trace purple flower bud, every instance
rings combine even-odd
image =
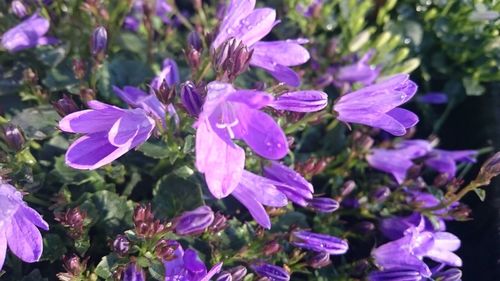
[[[181,86],[181,101],[187,112],[192,116],[197,117],[201,111],[201,110],[203,103],[201,96],[193,82],[189,81],[188,81]]]
[[[405,269],[392,269],[394,270],[377,271],[370,273],[369,277],[368,278],[369,281],[418,281],[423,280],[423,278],[418,271],[416,271]]]
[[[25,5],[19,0],[13,0],[11,4],[11,9],[14,15],[15,15],[19,18],[22,18],[26,16],[27,15],[27,11]]]
[[[391,192],[390,188],[389,188],[386,186],[380,186],[382,187],[378,187],[372,194],[372,200],[376,201],[377,202],[382,202],[384,201],[390,196]]]
[[[63,117],[79,110],[79,109],[74,100],[67,95],[63,95],[63,98],[62,98],[57,101],[52,103],[53,106],[57,113],[62,117]]]
[[[207,206],[202,206],[194,210],[185,212],[179,217],[175,221],[175,230],[177,234],[182,235],[192,235],[199,234],[203,232],[213,223],[214,219],[214,214],[212,210]]]
[[[294,231],[292,234],[292,244],[298,247],[310,250],[317,252],[326,252],[332,255],[338,255],[345,254],[348,249],[348,245],[346,241],[342,239],[324,234],[320,234],[307,231]]]
[[[102,26],[98,26],[93,32],[91,40],[91,54],[97,58],[102,59],[106,51],[107,43],[107,33],[106,29]]]
[[[279,163],[275,161],[271,161],[271,164],[265,167],[263,172],[264,176],[275,181],[281,184],[276,184],[277,189],[286,195],[288,199],[299,205],[303,206],[307,206],[307,201],[313,198],[312,194],[314,191],[312,184],[305,179],[298,173],[290,168]]]
[[[113,251],[117,253],[118,255],[123,256],[129,251],[130,247],[130,241],[123,235],[118,235],[113,242]]]
[[[201,52],[189,46],[187,51],[184,51],[185,55],[187,61],[189,66],[194,70],[198,69],[199,65],[200,67],[201,59]]]
[[[125,270],[122,275],[122,281],[145,281],[145,273],[141,267],[134,263],[130,263]]]
[[[222,272],[216,279],[216,281],[233,281],[233,279],[231,273],[227,272]]]
[[[270,280],[277,281],[288,281],[290,280],[290,276],[289,274],[284,268],[277,266],[265,263],[259,263],[261,264],[256,264],[251,266],[252,269],[260,276],[269,278]]]
[[[10,123],[9,123],[3,126],[3,136],[2,136],[5,142],[9,148],[15,151],[17,151],[21,150],[25,142],[25,139],[22,132],[20,128]]]
[[[233,281],[241,281],[246,276],[247,272],[247,271],[246,267],[242,266],[238,266],[231,268],[228,270],[227,271],[231,273]]]
[[[331,198],[323,197],[317,197],[310,200],[309,199],[308,206],[310,208],[317,212],[324,213],[329,213],[333,212],[339,208],[339,203],[335,200]]]
[[[448,102],[448,98],[446,94],[445,93],[431,92],[424,95],[420,96],[417,97],[417,101],[422,102],[420,103],[435,104],[443,104]]]
[[[448,270],[436,273],[437,274],[432,275],[432,277],[434,280],[445,281],[460,281],[462,277],[462,272],[460,269],[456,268],[450,268]]]
[[[245,71],[248,67],[254,50],[250,50],[242,41],[235,40],[237,39],[230,38],[222,43],[215,51],[212,57],[213,64],[220,79],[221,80],[227,80],[232,81],[239,75]]]
[[[202,50],[203,46],[201,39],[198,33],[199,32],[193,31],[188,34],[188,42],[189,46],[199,52]]]
[[[314,112],[319,111],[323,109],[327,106],[328,100],[328,96],[325,92],[317,91],[310,90],[308,91],[301,91],[291,92],[285,93],[276,98],[274,102],[270,106],[278,110],[284,110],[298,112]]]
[[[322,252],[315,254],[310,258],[308,260],[308,265],[316,269],[322,268],[327,266],[331,264],[330,255],[329,253],[325,252]]]
[[[157,257],[163,260],[169,261],[175,258],[177,258],[175,255],[180,246],[181,246],[177,241],[173,240],[167,240],[163,239],[159,241],[155,247],[155,253]]]
[[[356,183],[350,179],[343,184],[341,191],[341,196],[344,197],[345,197],[352,193],[356,187]]]

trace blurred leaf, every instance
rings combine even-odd
[[[109,66],[109,71],[111,79],[111,84],[120,87],[122,87],[127,85],[136,86],[144,82],[147,78],[151,78],[154,74],[151,70],[147,65],[140,61],[127,59],[118,57],[118,58],[112,60]]]
[[[200,182],[194,177],[187,179],[182,178],[174,174],[170,174],[161,178],[156,184],[153,190],[153,196],[154,194],[153,202],[155,213],[162,218],[171,218],[185,211],[191,210],[204,204]]]
[[[110,279],[113,275],[113,268],[117,265],[118,259],[118,257],[114,254],[110,254],[110,255],[103,257],[95,269],[94,273],[98,275],[100,277],[106,280]]]
[[[465,89],[466,94],[469,96],[479,96],[483,94],[485,90],[485,87],[481,86],[483,85],[480,85],[479,81],[471,79],[472,78],[467,77],[463,79],[463,85]]]
[[[44,85],[48,87],[51,91],[68,90],[71,92],[76,92],[75,88],[78,86],[79,82],[75,77],[73,72],[72,67],[70,62],[66,62],[61,64],[54,68],[51,68],[47,73],[46,77],[42,81]]]
[[[481,201],[484,202],[484,201],[486,197],[486,191],[483,189],[476,188],[475,190],[474,188],[474,191]]]
[[[43,237],[43,242],[44,248],[43,255],[41,259],[41,261],[45,261],[47,260],[51,262],[55,262],[55,261],[60,259],[66,252],[67,251],[62,239],[58,235],[50,233],[48,234],[44,234]]]
[[[57,47],[48,46],[41,48],[37,48],[34,50],[35,54],[37,57],[37,59],[47,66],[51,67],[55,67],[56,66],[63,61],[66,56],[68,51],[69,51],[69,44],[65,44]]]
[[[309,228],[309,225],[307,223],[307,218],[305,214],[298,212],[290,212],[285,214],[278,217],[277,221],[273,223],[271,231],[274,232],[285,232],[289,230],[291,225],[295,225],[301,228]]]
[[[170,153],[166,146],[167,145],[162,142],[156,142],[148,141],[139,147],[138,150],[142,152],[145,155],[152,158],[157,159],[161,159],[169,157]]]
[[[49,280],[47,278],[43,278],[41,274],[39,269],[35,269],[32,271],[27,275],[23,277],[24,278],[19,281],[45,281]]]
[[[56,130],[56,125],[60,117],[51,106],[45,105],[41,106],[35,107],[25,109],[19,113],[14,116],[11,122],[21,127],[27,138],[39,140],[45,139],[53,135]]]
[[[157,260],[154,260],[148,269],[149,271],[149,272],[154,279],[161,281],[165,280],[165,267],[163,263]]]

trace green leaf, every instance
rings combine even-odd
[[[154,260],[148,269],[150,274],[153,278],[157,280],[162,281],[165,279],[165,267],[163,263],[157,260]]]
[[[484,201],[486,197],[486,191],[483,189],[482,189],[476,188],[478,189],[474,189],[474,191],[481,201],[484,202]]]
[[[136,86],[144,82],[148,78],[152,77],[154,75],[151,70],[147,65],[140,61],[121,58],[115,58],[109,65],[109,69],[111,84],[116,86],[121,87],[128,85]]]
[[[53,47],[49,46],[41,48],[38,48],[34,50],[38,60],[40,61],[47,66],[51,67],[55,67],[56,66],[63,61],[67,54],[69,50],[69,44],[67,44],[57,47]]]
[[[46,77],[42,81],[44,85],[48,87],[51,91],[68,90],[71,92],[76,92],[79,82],[74,76],[73,72],[72,67],[69,62],[61,63],[57,68],[51,68],[48,72]]]
[[[154,209],[157,215],[163,218],[171,218],[185,211],[191,210],[204,204],[204,199],[203,201],[201,186],[198,180],[193,176],[187,179],[174,174],[170,174],[161,178],[156,184],[153,190],[154,199],[153,200]]]
[[[159,142],[153,142],[149,141],[140,146],[138,150],[142,152],[145,155],[152,158],[157,159],[162,159],[167,158],[170,154],[168,149],[167,148],[165,143]]]
[[[103,257],[95,269],[94,273],[98,275],[100,277],[104,279],[108,279],[112,277],[113,275],[113,268],[117,265],[118,259],[118,257],[114,254],[110,254],[110,255]]]
[[[62,258],[61,257],[66,253],[66,248],[64,245],[63,241],[60,237],[60,236],[55,234],[49,233],[50,234],[45,234],[43,237],[43,242],[44,248],[43,255],[41,259],[41,261],[49,261],[52,263]]]
[[[14,116],[12,123],[19,126],[23,131],[26,137],[32,139],[40,140],[45,139],[51,136],[55,133],[57,121],[60,119],[59,115],[55,112],[51,106],[44,105],[25,109]]]
[[[481,85],[479,81],[473,79],[468,77],[467,77],[463,79],[463,85],[468,96],[478,96],[482,95],[485,91],[485,87]]]

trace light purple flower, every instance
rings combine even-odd
[[[456,171],[456,162],[464,162],[473,163],[476,161],[475,157],[478,151],[472,150],[450,151],[438,149],[433,149],[425,161],[425,165],[441,173],[447,174],[449,178],[455,177]]]
[[[278,96],[275,100],[270,106],[278,110],[285,110],[297,112],[312,112],[319,111],[323,109],[327,106],[328,101],[328,97],[326,93],[320,91],[316,91],[308,90],[309,91],[304,91],[288,92]]]
[[[175,251],[173,259],[164,261],[165,271],[165,281],[208,281],[221,270],[222,263],[218,263],[207,272],[207,268],[199,258],[194,250],[188,249],[184,251],[181,245],[174,241],[170,242],[179,244]]]
[[[267,229],[271,229],[271,222],[269,216],[263,206],[280,207],[286,206],[288,202],[286,195],[280,191],[277,187],[279,183],[244,170],[241,177],[240,181],[235,189],[233,190],[232,195],[241,203],[245,206],[258,224]]]
[[[13,53],[26,49],[38,46],[58,43],[60,41],[52,37],[44,36],[48,31],[51,23],[37,12],[30,17],[14,27],[8,30],[2,35],[1,42],[2,47]]]
[[[372,149],[370,154],[366,158],[370,166],[376,169],[392,174],[398,183],[400,184],[404,182],[408,169],[413,166],[412,160],[427,155],[432,148],[429,142],[422,140],[412,140],[403,142],[394,149]]]
[[[298,247],[306,249],[317,252],[325,252],[331,255],[341,255],[346,253],[348,249],[348,244],[345,240],[332,236],[324,234],[315,233],[301,230],[302,231],[294,231],[292,234],[292,244]]]
[[[196,142],[196,166],[199,171],[204,174],[208,186],[212,194],[217,198],[223,198],[230,194],[236,187],[240,181],[244,166],[245,156],[244,150],[234,143],[233,138],[242,140],[261,156],[270,159],[279,159],[285,157],[288,151],[288,144],[285,134],[273,118],[259,109],[273,102],[273,98],[269,93],[249,90],[236,90],[230,84],[214,81],[207,85],[208,92],[204,106],[197,123]]]
[[[175,219],[175,230],[177,234],[184,235],[189,235],[198,234],[203,232],[213,223],[215,215],[209,206],[201,206],[194,210],[185,212],[179,217]]]
[[[122,89],[121,89],[113,85],[113,89],[116,95],[117,95],[126,103],[133,108],[138,108],[142,109],[153,116],[156,120],[160,120],[166,129],[166,124],[165,120],[166,114],[167,109],[158,99],[154,94],[149,94],[136,87],[126,86]]]
[[[151,83],[151,88],[154,90],[159,91],[160,87],[164,80],[170,88],[171,87],[180,82],[180,76],[178,67],[175,61],[175,60],[166,58],[163,62],[162,69],[159,75],[154,78]]]
[[[409,80],[409,76],[404,74],[399,74],[386,79],[378,83],[347,94],[340,97],[333,107],[334,111],[338,114],[337,119],[347,123],[357,123],[382,129],[396,136],[401,136],[406,134],[408,128],[415,126],[419,119],[413,112],[398,107],[411,99],[416,92],[417,86],[413,81]]]
[[[38,213],[27,205],[22,199],[22,194],[11,185],[0,181],[0,271],[2,268],[6,257],[7,245],[11,252],[22,260],[29,263],[37,262],[41,257],[43,249],[43,243],[41,234],[37,227],[46,230],[50,229],[48,225]]]
[[[145,273],[143,269],[136,264],[134,263],[130,263],[127,267],[123,273],[123,277],[122,277],[121,281],[145,281],[146,279]]]
[[[299,173],[280,163],[275,161],[271,161],[270,165],[265,166],[263,170],[264,176],[278,183],[276,186],[278,190],[286,195],[288,199],[297,204],[305,207],[308,203],[308,200],[313,198],[314,189],[311,183],[310,183],[305,179]]]
[[[144,0],[133,0],[132,10],[126,17],[124,23],[124,27],[129,30],[136,32],[140,26],[143,16],[143,10]],[[155,3],[156,3],[155,10],[155,15],[159,17],[163,22],[163,23],[167,24],[171,23],[171,19],[170,19],[169,15],[172,11],[172,7],[168,4],[167,0],[156,0]]]
[[[430,92],[424,95],[417,96],[417,101],[422,102],[420,103],[435,104],[443,104],[448,102],[448,98],[446,94],[445,93],[435,92]]]
[[[263,277],[266,277],[270,280],[275,281],[289,281],[290,279],[290,275],[284,268],[277,266],[265,263],[258,263],[260,264],[255,264],[250,267],[259,275]]]
[[[12,13],[16,15],[18,18],[22,18],[26,16],[27,15],[27,11],[25,6],[22,1],[18,0],[15,0],[11,2],[11,9]]]
[[[141,108],[127,110],[93,100],[88,102],[90,109],[76,112],[66,116],[59,123],[59,128],[66,132],[83,134],[83,136],[76,140],[68,149],[66,153],[66,164],[71,167],[78,169],[82,169],[93,170],[110,163],[118,158],[130,150],[144,143],[150,136],[155,126],[154,119],[148,116],[147,112]]]
[[[364,55],[356,62],[352,64],[341,67],[337,70],[335,77],[335,81],[339,83],[348,83],[350,84],[359,83],[365,86],[371,85],[378,77],[381,70],[381,66],[373,66],[368,63],[373,56],[375,50],[371,50]]]
[[[308,51],[299,44],[307,43],[307,40],[287,40],[264,42],[260,42],[272,29],[276,24],[276,10],[268,8],[261,8],[255,9],[255,0],[231,0],[224,16],[217,36],[212,44],[212,48],[216,49],[225,41],[231,38],[241,41],[249,48],[253,50],[253,55],[250,62],[251,65],[262,68],[271,74],[278,80],[286,83],[292,86],[300,86],[300,77],[289,67],[299,65],[308,61],[310,57]]]
[[[424,220],[423,230],[433,232],[441,231],[441,232],[446,230],[446,225],[442,219],[438,219],[437,224],[437,228],[428,218],[423,216],[419,212],[415,212],[410,215],[405,217],[400,217],[396,216],[382,219],[379,226],[379,230],[381,231],[384,236],[392,240],[399,239],[403,237],[406,230],[412,227],[418,227],[420,223]]]

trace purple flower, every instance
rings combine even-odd
[[[336,82],[343,83],[348,83],[350,84],[359,83],[365,86],[371,85],[375,81],[379,75],[381,70],[381,66],[373,66],[368,63],[373,56],[374,52],[375,51],[371,50],[361,57],[356,63],[349,65],[341,67],[337,70],[335,78]]]
[[[432,148],[429,142],[422,140],[412,140],[403,142],[394,149],[372,149],[370,154],[366,158],[370,166],[376,169],[392,174],[398,183],[400,184],[404,182],[408,169],[413,166],[412,160],[426,155]]]
[[[475,158],[477,151],[473,150],[449,151],[438,149],[433,149],[429,156],[425,161],[425,165],[441,173],[445,173],[450,178],[454,177],[456,173],[456,162],[464,162],[473,163],[476,161]]]
[[[438,219],[438,224],[437,229],[428,218],[423,216],[419,212],[415,212],[410,215],[405,217],[398,217],[398,216],[386,218],[381,220],[379,227],[380,230],[384,236],[392,240],[395,240],[403,237],[406,230],[412,227],[418,227],[422,220],[424,224],[423,229],[426,231],[434,232],[439,231],[446,231],[446,225],[442,219]]]
[[[178,67],[176,63],[173,59],[165,59],[163,62],[163,66],[161,71],[159,75],[154,78],[151,82],[151,88],[156,91],[160,90],[160,87],[164,80],[167,84],[170,88],[171,87],[180,82],[180,76]]]
[[[42,255],[43,247],[43,243],[41,234],[37,227],[48,230],[49,226],[37,212],[26,204],[22,199],[22,194],[11,185],[0,181],[0,270],[2,269],[5,259],[8,246],[12,253],[24,261],[30,263],[38,261]]]
[[[232,195],[249,210],[250,213],[257,223],[263,227],[269,229],[271,228],[271,224],[269,216],[265,210],[264,205],[274,207],[282,207],[288,204],[286,195],[280,191],[277,187],[280,183],[274,181],[254,174],[243,169],[241,179],[236,188],[233,190]]]
[[[93,100],[88,102],[89,109],[76,112],[66,116],[59,123],[59,128],[63,131],[73,133],[85,134],[75,141],[68,149],[66,153],[66,164],[73,168],[93,170],[110,163],[118,158],[130,150],[144,143],[150,136],[155,126],[154,120],[149,116],[145,110],[139,108],[130,110],[126,110],[110,105]]]
[[[262,8],[254,9],[256,0],[231,0],[221,23],[219,33],[212,44],[212,48],[217,49],[222,43],[231,38],[241,41],[249,48],[253,50],[253,55],[250,62],[251,65],[262,68],[271,74],[278,80],[286,83],[292,86],[300,86],[300,77],[289,67],[302,64],[308,61],[310,57],[308,51],[299,44],[307,43],[307,40],[287,40],[264,42],[259,41],[266,36],[277,23],[275,20],[276,16],[276,10],[268,8]]]
[[[177,234],[184,235],[189,235],[198,234],[203,232],[213,223],[214,219],[214,214],[210,207],[206,206],[201,206],[194,210],[185,212],[179,217],[175,221],[175,230]]]
[[[15,0],[11,2],[11,9],[14,15],[15,14],[18,18],[22,18],[26,16],[27,15],[27,11],[25,5],[19,0]]]
[[[462,271],[456,268],[451,268],[443,271],[439,271],[433,274],[432,277],[434,280],[445,281],[461,281],[462,275]]]
[[[187,81],[182,85],[181,89],[180,98],[182,103],[186,110],[191,116],[196,117],[200,114],[203,102],[201,95],[196,87],[191,81]]]
[[[317,212],[324,213],[330,213],[336,211],[339,207],[339,202],[331,198],[325,197],[316,197],[308,201],[308,207],[312,209]]]
[[[308,203],[308,200],[313,198],[314,189],[312,185],[297,172],[275,161],[271,161],[270,165],[266,166],[263,171],[264,176],[278,183],[276,186],[278,190],[286,195],[288,199],[297,204],[305,207]]]
[[[153,116],[156,120],[160,120],[166,129],[166,124],[165,120],[166,114],[167,109],[158,99],[154,94],[149,94],[145,92],[138,88],[130,86],[126,86],[122,89],[115,86],[113,86],[114,92],[125,102],[129,105],[134,108],[138,108],[142,109]]]
[[[298,4],[296,8],[297,12],[301,13],[304,16],[309,18],[314,16],[317,10],[318,11],[320,9],[322,4],[323,4],[324,0],[312,0],[312,1],[309,5],[305,6],[301,4]]]
[[[447,232],[435,232],[423,231],[423,222],[417,227],[411,227],[405,231],[405,236],[399,239],[382,245],[372,251],[372,254],[376,261],[376,263],[382,270],[405,269],[418,271],[423,277],[431,277],[431,271],[427,265],[422,260],[424,257],[429,258],[437,262],[452,266],[462,266],[462,260],[452,252],[460,248],[460,240],[452,234]]]
[[[259,275],[263,277],[267,277],[269,280],[274,281],[289,281],[290,279],[290,275],[284,268],[277,266],[265,263],[258,263],[260,264],[255,264],[250,267]]]
[[[306,249],[317,252],[325,252],[331,255],[341,255],[346,253],[348,249],[348,245],[347,241],[339,238],[324,234],[320,234],[301,230],[303,231],[294,231],[292,234],[292,244],[298,247]]]
[[[60,41],[52,37],[44,36],[48,32],[50,25],[50,21],[38,14],[38,12],[33,14],[33,15],[16,26],[10,29],[3,34],[1,40],[1,45],[10,52],[13,53],[26,49],[38,46],[58,43]]]
[[[145,281],[146,279],[144,270],[136,264],[134,263],[130,263],[127,267],[123,273],[121,281]]]
[[[207,273],[207,268],[199,258],[194,250],[188,249],[184,251],[181,245],[176,241],[171,242],[176,243],[179,245],[178,246],[175,251],[173,259],[164,261],[165,271],[165,281],[208,281],[216,274],[221,270],[222,263],[218,263],[211,269]]]
[[[234,143],[232,139],[241,139],[259,155],[269,159],[279,159],[285,157],[288,151],[288,144],[285,134],[273,118],[259,109],[273,102],[273,97],[267,93],[249,90],[236,90],[229,84],[215,81],[208,84],[208,94],[197,124],[196,141],[196,166],[199,171],[204,174],[208,186],[212,194],[217,198],[223,198],[230,194],[236,187],[240,181],[244,166],[245,156],[244,150]]]
[[[409,80],[409,76],[404,74],[399,74],[386,79],[378,83],[347,94],[340,97],[333,107],[334,111],[338,114],[337,119],[347,123],[357,123],[382,129],[396,136],[401,136],[406,134],[408,128],[415,126],[419,119],[415,114],[410,111],[397,107],[410,100],[416,92],[417,86],[413,81]]]
[[[304,91],[288,92],[278,96],[275,100],[270,106],[278,110],[285,110],[297,112],[312,112],[319,111],[323,109],[327,106],[328,101],[328,97],[326,93],[319,91],[314,91],[310,90],[308,91]]]
[[[430,92],[424,95],[417,96],[417,101],[422,102],[420,103],[435,104],[443,104],[448,102],[448,98],[446,94],[444,93],[434,92]]]
[[[106,29],[102,26],[98,26],[94,31],[92,35],[91,42],[91,51],[94,56],[103,56],[106,51],[108,38]]]

